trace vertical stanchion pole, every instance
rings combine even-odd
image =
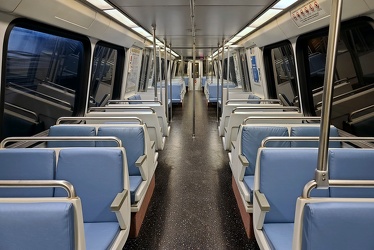
[[[170,66],[171,64],[170,73],[170,95],[169,93],[170,97],[170,105],[169,122],[173,121],[172,120],[172,110],[173,106],[172,99],[172,73],[173,75],[172,68],[172,55],[171,51],[172,45],[170,42],[169,46],[170,50],[170,55],[169,53],[170,59]]]
[[[195,71],[195,63],[196,59],[195,50],[195,42],[193,45],[193,61],[192,66],[193,82],[193,130],[192,137],[195,138],[195,114],[196,116],[195,107],[195,78],[196,80]]]
[[[320,137],[318,153],[318,163],[316,172],[315,177],[317,184],[317,188],[328,188],[328,175],[327,170],[328,150],[331,114],[333,90],[333,84],[336,61],[336,57],[337,45],[339,37],[340,27],[341,14],[342,10],[342,0],[332,0],[331,14],[328,38],[328,43],[326,59],[326,65],[324,81],[323,97],[321,118]]]
[[[165,81],[165,98],[164,96],[165,103],[164,101],[165,107],[165,112],[167,120],[168,118],[168,83],[168,71],[167,54],[167,41],[165,37],[164,46],[164,58],[165,64],[164,62],[165,68],[164,67]]]
[[[153,35],[153,57],[154,75],[154,100],[156,101],[158,100],[157,91],[157,70],[156,53],[156,25],[152,25]]]
[[[217,122],[219,122],[219,108],[218,104],[219,90],[219,86],[220,86],[219,84],[220,80],[219,82],[220,76],[220,69],[219,71],[220,67],[219,68],[220,64],[220,55],[219,48],[220,50],[220,45],[218,42],[217,46],[218,46],[217,50],[218,48],[217,55],[217,85],[216,83],[217,87],[216,92],[217,103],[216,107],[217,111]]]
[[[228,84],[226,86],[227,91],[226,94],[226,100],[230,99],[229,98],[229,91],[230,75],[230,46],[228,46],[228,50],[227,63],[227,82]],[[222,101],[222,104],[220,105],[224,105],[223,103],[223,99]]]
[[[221,105],[223,105],[223,96],[224,80],[223,74],[224,64],[224,59],[225,41],[226,40],[222,39],[222,70],[221,87],[221,96],[220,94],[221,101]],[[218,96],[217,99],[217,107],[219,103],[218,102]],[[222,107],[221,109],[221,113],[222,113]],[[222,115],[220,114],[219,114],[220,117]]]
[[[159,49],[159,77],[160,87],[159,85],[160,91],[160,101],[163,102],[162,87],[162,66],[161,68],[162,62],[161,47]]]

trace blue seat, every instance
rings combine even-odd
[[[73,184],[79,197],[81,198],[85,230],[86,245],[87,249],[107,249],[121,233],[120,225],[115,213],[111,212],[111,205],[116,196],[125,189],[125,176],[126,178],[123,151],[119,148],[67,148],[61,150],[59,155],[56,178],[62,180],[66,180]],[[64,196],[63,191],[59,190],[55,190],[55,196]]]
[[[292,126],[290,131],[290,135],[293,136],[304,136],[308,137],[317,136],[317,138],[320,134],[320,126]],[[319,143],[318,141],[291,141],[291,147],[313,147],[317,148]],[[338,129],[336,127],[332,126],[330,128],[330,137],[339,137]],[[332,141],[328,144],[330,148],[341,148],[341,143],[337,141]]]
[[[374,234],[374,202],[341,202],[337,201],[335,202],[329,202],[309,203],[305,205],[304,210],[303,224],[302,241],[302,249],[307,250],[317,249],[321,250],[340,249],[366,249],[364,250],[374,249],[374,242],[372,237]]]
[[[66,126],[62,125],[57,125],[50,127],[50,128],[48,136],[94,136],[96,135],[96,131],[94,126],[90,126],[70,125]],[[47,143],[47,147],[51,148],[66,147],[95,147],[95,142],[93,141],[48,141]]]
[[[14,250],[23,249],[47,249],[70,250],[75,250],[74,209],[72,203],[58,202],[47,202],[43,203],[0,203],[0,249]]]
[[[145,144],[144,133],[143,128],[139,126],[133,127],[122,127],[111,126],[109,127],[99,127],[97,135],[100,136],[115,136],[119,138],[122,142],[123,147],[126,149],[126,155],[129,172],[131,192],[131,203],[133,204],[140,199],[135,199],[135,195],[143,181],[142,177],[146,178],[145,174],[142,175],[140,168],[136,166],[136,163],[140,157],[144,156],[145,148]],[[114,142],[99,142],[99,141],[95,144],[99,147],[103,147],[114,146]],[[147,170],[144,171],[148,172]]]
[[[342,149],[329,149],[329,175],[330,179],[339,180],[374,180],[374,151],[370,149],[340,148]],[[370,198],[374,198],[374,188],[335,188],[331,187],[330,190],[330,196],[333,197]]]
[[[249,102],[247,103],[254,104],[260,104],[260,102],[261,98],[258,96],[254,94],[249,94],[248,97],[248,99],[253,100],[259,100],[258,102],[254,102],[252,101],[253,102]]]
[[[136,95],[133,95],[127,98],[129,100],[141,100],[141,96],[138,94],[134,94]],[[140,104],[143,102],[128,102],[131,104]]]
[[[261,210],[261,205],[258,197],[254,199],[254,204],[253,217],[257,220],[252,223],[256,226],[255,235],[260,245],[271,247],[272,245],[276,249],[292,249],[292,243],[293,227],[294,221],[296,200],[300,195],[306,183],[313,177],[317,162],[317,149],[311,148],[299,148],[291,150],[286,148],[262,148],[259,153],[259,162],[258,169],[259,175],[255,177],[255,195],[263,194],[270,207],[270,211],[266,212]],[[313,190],[312,195],[327,197],[329,196],[329,190]]]
[[[56,158],[54,150],[44,149],[25,149],[19,148],[17,149],[12,149],[0,150],[0,179],[5,180],[52,180],[55,178]],[[34,189],[18,188],[9,188],[5,189],[0,189],[0,197],[53,197],[53,188]]]

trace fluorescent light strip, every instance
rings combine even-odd
[[[108,14],[120,22],[124,24],[128,27],[133,28],[138,27],[137,25],[122,13],[116,9],[111,9],[113,10],[104,10],[104,12]]]
[[[139,27],[135,27],[131,29],[135,30],[134,31],[141,35],[145,37],[147,37],[151,36],[150,33],[143,29],[144,28]]]
[[[237,34],[234,36],[238,37],[242,37],[247,35],[255,29],[255,27],[254,27],[249,26],[245,28]]]
[[[280,0],[277,4],[272,7],[272,8],[279,9],[284,9],[288,7],[294,3],[298,1],[299,0]]]
[[[277,9],[269,9],[264,13],[257,19],[252,23],[249,25],[256,28],[260,26],[272,18],[276,15],[280,13],[283,10]]]
[[[91,3],[93,5],[102,10],[111,9],[113,9],[113,6],[112,6],[105,1],[103,0],[87,0],[87,2]]]

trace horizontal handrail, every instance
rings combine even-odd
[[[8,81],[7,85],[11,86],[22,91],[23,91],[27,93],[31,93],[35,96],[37,96],[41,97],[45,99],[50,99],[48,100],[55,102],[55,103],[64,104],[62,105],[71,109],[69,110],[73,110],[73,108],[71,104],[65,101],[59,99],[42,93],[25,87],[9,82]]]
[[[252,107],[237,107],[232,110],[232,113],[235,113],[236,111],[249,110],[259,110],[266,109],[283,110],[291,110],[300,111],[299,107],[289,106],[273,107],[261,107],[256,106]]]
[[[46,81],[44,80],[39,83],[43,84],[48,85],[64,91],[65,92],[72,94],[75,94],[75,90],[73,90],[71,89],[60,85],[52,82],[50,81]]]
[[[69,182],[64,180],[0,180],[0,188],[23,188],[27,187],[36,188],[55,187],[62,188],[66,191],[69,199],[77,198],[77,197],[74,186]]]
[[[143,122],[140,118],[136,117],[95,117],[89,116],[91,117],[61,117],[57,119],[56,124],[57,125],[61,124],[62,121],[80,121],[85,120],[83,121],[94,120],[104,120],[102,121],[111,120],[126,121],[139,123],[141,126],[143,123]]]
[[[246,125],[246,122],[250,120],[303,120],[311,120],[320,121],[321,119],[321,117],[297,117],[287,116],[283,117],[277,116],[278,117],[266,116],[251,116],[244,119],[242,125]]]
[[[156,112],[153,108],[149,107],[130,107],[132,106],[126,107],[119,107],[108,106],[104,107],[92,107],[89,109],[89,113],[90,112],[94,110],[103,110],[101,111],[110,110],[121,109],[138,110],[148,110],[152,112],[152,113],[156,113]]]
[[[35,122],[39,121],[39,118],[37,113],[19,106],[6,102],[4,103],[6,107],[7,106],[8,106],[19,110],[28,114],[29,114],[35,118],[34,121],[37,121]]]
[[[341,187],[345,188],[349,187],[354,188],[374,188],[374,180],[328,180],[328,186],[331,187]],[[307,183],[304,187],[302,193],[302,198],[310,198],[311,191],[316,188],[317,188],[317,181],[313,180]]]
[[[48,136],[46,137],[9,137],[4,139],[0,144],[0,148],[5,148],[6,144],[12,142],[30,141],[37,142],[58,141],[109,141],[116,142],[118,146],[118,147],[122,147],[122,142],[119,138],[112,136]]]
[[[348,121],[351,122],[352,122],[352,117],[355,115],[368,110],[372,108],[374,108],[374,105],[370,105],[370,106],[365,107],[361,109],[356,110],[350,113],[348,117]]]
[[[279,104],[281,103],[279,99],[230,99],[226,101],[226,105],[231,102],[250,102],[248,103],[255,102],[264,102],[279,103]]]
[[[373,86],[374,84],[370,84],[348,92],[338,95],[333,97],[333,102],[339,100],[343,99],[347,97],[353,96],[357,94],[361,93],[367,90],[374,88]],[[316,109],[322,106],[322,100],[315,105],[315,109]]]
[[[261,143],[261,147],[265,147],[266,143],[270,142],[271,141],[319,141],[320,138],[316,136],[283,136],[285,137],[279,136],[271,136],[264,139],[263,139]],[[374,137],[330,137],[329,139],[330,141],[349,142],[365,141],[369,141],[374,142]]]
[[[161,101],[153,100],[108,100],[107,104],[123,103],[135,102],[144,103],[160,103],[158,104],[162,105],[162,102]]]

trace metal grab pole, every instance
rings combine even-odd
[[[229,98],[229,91],[230,75],[230,46],[228,46],[227,64],[227,81],[226,90],[227,88],[226,96],[226,100],[230,99]],[[222,106],[224,102],[223,101],[222,99]]]
[[[165,103],[165,110],[166,118],[168,118],[168,90],[167,86],[168,72],[167,53],[167,41],[165,37],[164,47],[165,47],[164,53],[165,53],[164,57],[165,63],[164,62],[165,68],[164,67],[165,80]],[[162,89],[161,90],[162,92]]]
[[[159,86],[160,90],[160,99],[161,103],[163,101],[162,88],[162,62],[161,47],[159,49],[159,72],[160,88]]]
[[[317,188],[328,188],[329,184],[328,179],[327,167],[328,153],[329,135],[329,131],[331,115],[333,88],[334,71],[336,63],[336,58],[337,44],[339,36],[340,28],[340,24],[342,8],[342,0],[332,0],[332,4],[329,31],[328,38],[328,42],[325,74],[324,81],[324,86],[322,108],[321,118],[320,139],[319,143],[317,169],[315,175],[315,179],[317,183]]]
[[[154,71],[154,80],[154,100],[158,101],[157,92],[157,73],[156,50],[156,33],[155,35],[156,29],[156,24],[152,25],[153,35],[153,55]]]
[[[169,122],[173,121],[172,120],[172,110],[173,106],[172,99],[172,73],[173,75],[172,68],[172,55],[171,51],[172,45],[170,42],[169,46],[170,50],[170,55],[169,53],[170,59],[170,63],[171,67],[170,74],[170,102],[171,104],[170,105]]]
[[[217,63],[217,85],[216,83],[217,87],[216,92],[217,103],[216,107],[217,111],[217,122],[219,122],[219,108],[218,104],[219,88],[220,71],[219,68],[220,70],[219,64],[220,66],[220,55],[219,48],[220,50],[220,45],[218,42],[217,47],[218,45],[217,51],[218,49],[217,54],[217,60],[218,58]]]
[[[224,48],[225,41],[226,40],[222,39],[222,71],[221,86],[221,93],[220,98],[221,96],[221,105],[223,105],[223,97],[224,81],[223,75],[224,63],[224,54],[225,46]],[[219,103],[218,102],[218,96],[217,99],[217,107]],[[222,114],[222,109],[224,108],[221,108],[221,112]]]
[[[193,45],[193,61],[192,66],[193,82],[193,130],[192,137],[195,138],[195,114],[196,116],[195,111],[195,62],[196,58],[195,51],[195,42]]]

